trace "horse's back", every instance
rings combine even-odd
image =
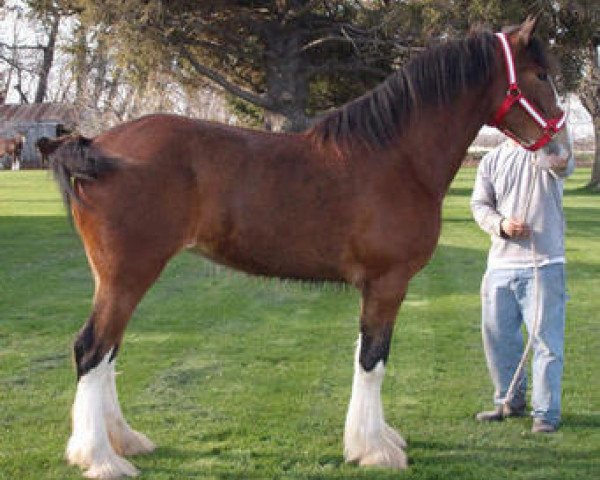
[[[111,154],[119,156],[127,163],[144,164],[168,163],[172,166],[182,160],[190,160],[190,153],[196,154],[210,154],[210,145],[226,146],[228,144],[243,144],[249,135],[249,130],[234,127],[216,122],[201,120],[170,114],[152,114],[119,125],[101,134],[94,139],[94,143]],[[257,136],[261,132],[252,132]]]

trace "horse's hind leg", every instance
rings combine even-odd
[[[363,291],[363,301],[361,317],[361,330],[355,356],[355,367],[351,399],[346,420],[344,436],[344,454],[347,462],[355,462],[361,465],[375,465],[396,468],[407,468],[407,459],[403,449],[407,446],[402,437],[385,422],[381,400],[381,390],[393,327],[398,309],[406,290],[407,279],[400,275],[390,275],[367,284]]]
[[[124,475],[134,476],[138,473],[133,465],[120,456],[153,451],[154,445],[144,435],[132,430],[124,419],[117,398],[115,382],[115,359],[127,322],[140,299],[159,274],[166,261],[152,260],[150,256],[145,265],[132,259],[125,268],[115,261],[107,269],[106,260],[102,266],[108,274],[94,267],[95,262],[90,258],[95,274],[97,287],[92,314],[75,341],[74,349],[78,378],[78,385],[72,412],[72,434],[67,446],[66,455],[69,463],[78,465],[86,469],[85,476],[92,478],[117,478]]]

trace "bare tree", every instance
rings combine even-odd
[[[36,46],[22,44],[19,34],[24,22],[24,13],[22,9],[17,6],[6,7],[3,11],[3,17],[8,17],[11,21],[12,26],[10,36],[6,42],[0,40],[0,64],[4,66],[6,72],[3,75],[2,95],[5,101],[9,94],[12,85],[19,95],[21,103],[29,103],[28,97],[23,85],[24,81],[24,73],[30,75],[34,75],[34,70],[30,65],[30,61],[32,56],[37,49]]]
[[[46,98],[48,87],[48,80],[55,56],[56,44],[61,18],[61,14],[58,9],[50,8],[47,13],[42,14],[42,22],[47,32],[47,43],[38,46],[42,54],[42,58],[38,73],[38,80],[37,87],[34,99],[34,103],[42,103]]]

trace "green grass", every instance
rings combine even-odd
[[[566,185],[565,203],[568,225],[569,290],[563,427],[553,436],[532,436],[528,418],[491,425],[476,424],[472,414],[490,404],[492,391],[484,363],[479,332],[479,285],[489,241],[470,218],[468,202],[475,169],[462,169],[445,203],[441,243],[431,263],[413,280],[397,324],[383,392],[387,418],[409,441],[410,468],[404,472],[360,468],[342,463],[342,438],[344,418],[351,387],[353,347],[357,332],[358,295],[352,290],[254,279],[212,266],[200,259],[184,253],[173,260],[161,278],[144,299],[130,323],[119,358],[118,388],[126,419],[160,445],[154,454],[133,459],[145,479],[474,479],[588,479],[600,476],[600,295],[600,259],[596,245],[600,232],[600,199],[579,189],[589,177],[589,170],[578,171]],[[72,338],[87,317],[93,285],[80,242],[68,225],[55,187],[45,172],[0,172],[0,479],[77,479],[81,474],[62,459],[69,432],[69,411],[76,387],[70,354]]]

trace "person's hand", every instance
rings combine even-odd
[[[529,226],[525,223],[517,219],[513,218],[506,218],[502,220],[500,227],[503,233],[509,238],[515,239],[528,238],[531,232]]]

